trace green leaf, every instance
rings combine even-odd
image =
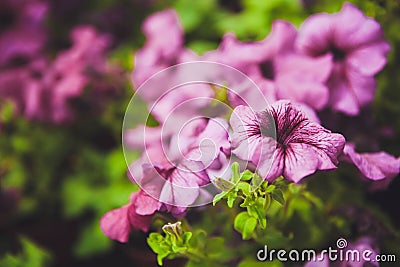
[[[181,246],[173,243],[171,246],[172,252],[175,253],[182,253],[187,250],[187,247],[185,246]]]
[[[234,227],[237,231],[242,232],[243,228],[244,228],[244,224],[245,224],[248,218],[250,218],[249,214],[246,212],[240,212],[235,218],[234,223]]]
[[[0,103],[0,113],[1,121],[4,123],[6,123],[12,120],[14,113],[14,107],[13,103],[9,101],[5,101],[5,103]],[[1,105],[2,104],[4,105]]]
[[[157,255],[157,261],[158,265],[162,266],[163,264],[163,262],[162,262],[164,258],[166,258],[169,254],[169,252],[164,252]]]
[[[247,196],[242,204],[240,204],[240,207],[248,207],[254,204],[254,200],[253,197],[249,196],[248,197]]]
[[[253,188],[256,188],[262,184],[263,181],[264,183],[264,180],[260,175],[256,174],[254,174],[252,181],[251,179],[251,184]]]
[[[169,247],[165,242],[164,238],[161,234],[157,233],[150,233],[149,238],[148,236],[147,242],[151,249],[157,254],[164,254],[166,251],[168,255],[169,251],[170,253]]]
[[[282,207],[285,203],[285,201],[282,191],[280,189],[277,189],[272,192],[272,198],[282,205]]]
[[[250,215],[246,212],[240,212],[236,217],[234,223],[234,228],[238,231],[242,233],[242,238],[245,239],[249,239],[253,233],[255,229],[257,224],[257,220],[253,217],[249,216]]]
[[[194,232],[192,237],[190,241],[191,246],[194,247],[200,247],[204,246],[206,242],[207,234],[203,229],[199,229]]]
[[[222,198],[228,194],[228,192],[222,192],[214,196],[213,201],[213,206],[215,206],[217,202],[219,202]]]
[[[243,239],[249,239],[253,233],[257,225],[257,221],[254,217],[250,217],[246,222],[243,229],[242,235]]]
[[[196,40],[187,44],[187,47],[195,52],[200,55],[210,50],[213,50],[217,48],[217,44],[216,43],[202,40]],[[220,99],[217,94],[216,99]]]
[[[267,186],[267,187],[265,191],[266,193],[270,193],[274,191],[276,187],[275,185],[271,185]]]
[[[245,182],[239,182],[237,185],[237,189],[242,190],[243,194],[245,195],[249,195],[250,193],[250,184],[249,184]]]
[[[35,244],[26,238],[22,237],[21,240],[22,251],[18,255],[6,254],[0,261],[0,266],[9,267],[23,267],[27,266],[32,267],[41,267],[48,266],[50,262],[51,257],[46,251]]]
[[[321,209],[323,208],[323,204],[322,200],[310,192],[304,192],[303,196],[317,207]]]
[[[232,168],[232,182],[233,184],[237,184],[240,180],[240,172],[239,174],[240,169],[239,164],[236,162],[235,161],[232,165],[231,170]]]
[[[228,197],[227,204],[229,208],[232,208],[235,200],[236,200],[237,194],[236,192],[230,192],[229,194],[228,192]]]
[[[110,239],[106,236],[104,234],[101,230],[99,226],[98,220],[93,220],[90,224],[85,227],[78,240],[74,247],[74,253],[78,256],[83,257],[87,257],[107,250],[111,247],[112,243]]]
[[[235,184],[222,178],[217,177],[213,179],[213,182],[216,187],[224,192],[228,192],[233,188]]]
[[[290,183],[288,187],[290,192],[293,194],[297,195],[301,190],[302,188],[302,186],[299,186],[293,183]]]
[[[241,174],[240,179],[240,180],[247,181],[251,180],[252,179],[254,175],[251,171],[247,170],[246,170]]]
[[[188,244],[190,241],[193,235],[192,232],[184,232],[183,237],[182,235],[183,242],[184,244]]]
[[[251,206],[247,207],[247,210],[250,216],[256,218],[258,222],[259,221],[262,228],[265,228],[266,226],[266,216],[265,211],[262,207],[255,205],[253,206]]]
[[[220,255],[224,253],[225,253],[224,242],[224,238],[220,237],[213,237],[215,238],[210,238],[207,242],[205,249],[205,251],[208,257],[213,258],[219,258]]]

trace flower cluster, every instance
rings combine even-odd
[[[0,56],[0,98],[8,100],[12,102],[16,111],[29,119],[59,123],[70,120],[74,115],[69,101],[81,95],[89,84],[98,89],[97,93],[101,92],[105,86],[98,81],[101,76],[111,71],[111,67],[106,60],[106,52],[111,43],[109,37],[100,33],[92,26],[81,25],[73,28],[70,35],[72,44],[70,48],[58,52],[54,60],[43,52],[46,45],[46,31],[44,24],[48,7],[44,1],[4,1],[5,8],[10,9],[8,13],[10,22],[0,33],[0,48],[2,52]]]
[[[177,14],[171,9],[156,13],[147,18],[143,26],[143,31],[147,39],[143,47],[136,52],[132,81],[137,93],[147,104],[149,113],[157,120],[158,126],[152,127],[141,125],[124,133],[124,140],[129,148],[142,150],[142,155],[129,166],[129,177],[142,188],[132,198],[129,205],[106,213],[101,222],[101,226],[106,235],[125,243],[131,229],[147,230],[150,222],[149,218],[157,212],[169,212],[176,217],[183,216],[187,208],[207,199],[211,201],[210,191],[203,190],[204,186],[212,183],[216,177],[230,177],[230,160],[240,162],[242,168],[256,172],[270,183],[282,175],[287,180],[296,183],[319,170],[331,170],[337,168],[340,160],[352,163],[370,180],[390,180],[399,173],[400,160],[383,152],[375,153],[357,153],[353,145],[346,142],[344,136],[324,128],[317,112],[332,111],[354,116],[359,114],[361,109],[372,101],[376,87],[374,75],[384,67],[389,46],[377,21],[365,16],[355,5],[346,3],[340,12],[333,14],[318,14],[310,16],[298,30],[289,22],[280,20],[273,23],[271,33],[262,41],[242,43],[231,33],[227,33],[218,48],[200,56],[184,46],[184,33]],[[169,90],[177,76],[190,74],[180,73],[158,79],[164,86],[140,90],[143,85],[150,84],[153,76],[166,68],[194,60],[213,62],[235,68],[250,77],[257,86],[242,86],[227,83],[225,95],[208,84],[190,84],[179,90]],[[232,108],[232,112],[205,116],[199,110],[212,109],[213,100],[222,101]],[[257,90],[261,91],[262,95],[271,105],[261,105]],[[194,99],[199,101],[184,105]],[[237,90],[228,90],[233,86]]]

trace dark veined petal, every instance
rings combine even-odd
[[[232,140],[234,148],[233,152],[241,158],[250,161],[256,165],[259,173],[269,181],[272,181],[281,175],[291,181],[298,182],[303,178],[313,173],[317,170],[325,170],[334,169],[338,163],[338,157],[341,153],[345,144],[345,140],[342,135],[329,131],[318,124],[308,119],[302,111],[288,101],[277,101],[271,107],[269,111],[255,112],[248,107],[240,106],[235,109],[231,119],[231,125],[233,129]],[[274,137],[271,127],[276,126],[276,137]],[[269,121],[272,116],[273,122]]]

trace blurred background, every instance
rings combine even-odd
[[[315,12],[337,12],[344,1],[312,0],[203,0],[199,1],[181,0],[86,0],[0,0],[0,266],[155,266],[155,256],[148,248],[145,233],[135,232],[129,244],[121,244],[107,238],[99,229],[99,220],[104,213],[127,203],[130,193],[136,189],[126,176],[126,167],[121,144],[121,129],[125,110],[134,90],[130,82],[134,53],[143,45],[145,38],[141,30],[142,21],[151,13],[171,7],[178,11],[185,33],[186,46],[200,54],[217,47],[224,33],[231,30],[243,41],[261,40],[269,33],[272,20],[285,19],[299,26],[304,19]],[[392,47],[388,65],[378,76],[378,89],[372,109],[363,115],[370,124],[365,130],[373,137],[379,131],[379,148],[398,156],[400,149],[400,74],[400,0],[356,0],[352,1],[369,16],[376,18],[381,24]],[[367,196],[387,215],[395,226],[400,227],[397,204],[399,200],[399,182],[396,178],[387,191],[371,193]],[[338,123],[350,124],[361,118],[345,119],[338,118]],[[177,265],[179,261],[165,266]]]

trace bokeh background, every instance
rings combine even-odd
[[[135,51],[143,45],[145,38],[141,30],[142,22],[149,14],[171,7],[178,11],[185,33],[186,46],[200,54],[217,47],[224,33],[231,30],[243,41],[259,40],[268,35],[273,19],[286,19],[298,26],[311,14],[318,12],[337,12],[344,1],[312,0],[203,0],[199,1],[181,0],[86,0],[0,0],[0,266],[155,266],[155,256],[146,245],[146,233],[135,232],[129,244],[121,244],[107,238],[99,229],[99,220],[104,213],[127,203],[130,193],[136,189],[126,176],[126,167],[121,144],[121,130],[125,109],[134,91],[130,79]],[[336,127],[352,124],[362,119],[368,122],[359,132],[369,134],[368,142],[376,142],[382,150],[398,156],[400,151],[400,0],[354,0],[355,4],[369,16],[376,18],[381,24],[392,47],[388,64],[378,76],[378,89],[372,107],[356,118],[336,118]],[[398,211],[400,181],[397,177],[386,191],[368,193],[367,197],[399,230],[400,218]],[[179,265],[179,261],[167,262],[166,266]],[[362,143],[364,135],[357,136],[352,137]]]

